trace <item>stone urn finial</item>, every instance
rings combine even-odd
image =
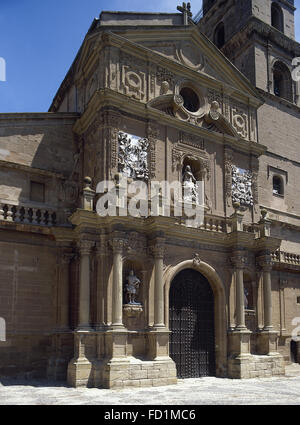
[[[90,177],[86,176],[83,181],[84,181],[84,185],[82,197],[82,206],[84,210],[88,210],[92,211],[93,209],[93,204],[94,200],[95,192],[92,188],[92,180]]]
[[[235,201],[234,203],[233,201],[233,207],[235,211],[235,213],[238,213],[241,206],[240,202]]]
[[[88,190],[90,189],[91,191],[92,179],[90,177],[86,176],[84,179],[84,190]]]
[[[263,221],[266,220],[268,212],[266,209],[262,209],[261,212],[261,218]]]

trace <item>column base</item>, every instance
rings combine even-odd
[[[81,387],[88,387],[92,386],[92,382],[90,381],[91,375],[92,364],[89,360],[85,358],[79,359],[73,359],[69,362],[68,367],[68,384],[71,386],[76,388]]]

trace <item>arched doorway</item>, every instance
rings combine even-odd
[[[216,375],[215,336],[215,326],[214,319],[215,315],[214,296],[212,289],[207,279],[200,273],[193,269],[185,269],[178,273],[172,282],[169,295],[169,318],[171,335],[170,338],[170,355],[176,364],[178,377],[182,379]]]

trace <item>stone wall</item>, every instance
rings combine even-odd
[[[6,322],[6,342],[0,342],[0,376],[11,375],[15,376],[23,373],[36,374],[40,376],[46,376],[47,361],[50,354],[51,342],[50,336],[53,330],[55,319],[55,300],[54,293],[56,256],[51,242],[38,236],[27,234],[10,233],[6,231],[0,245],[1,254],[0,263],[0,315]]]

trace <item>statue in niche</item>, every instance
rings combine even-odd
[[[190,166],[188,165],[187,165],[184,172],[183,177],[183,185],[184,197],[184,201],[192,202],[196,202],[197,200],[197,189],[196,191],[197,184],[196,179],[193,174]]]
[[[136,296],[141,284],[141,282],[135,274],[133,270],[131,270],[128,277],[126,278],[126,282],[127,282],[125,286],[127,300],[128,304],[133,305],[140,305],[140,303],[136,302]]]

